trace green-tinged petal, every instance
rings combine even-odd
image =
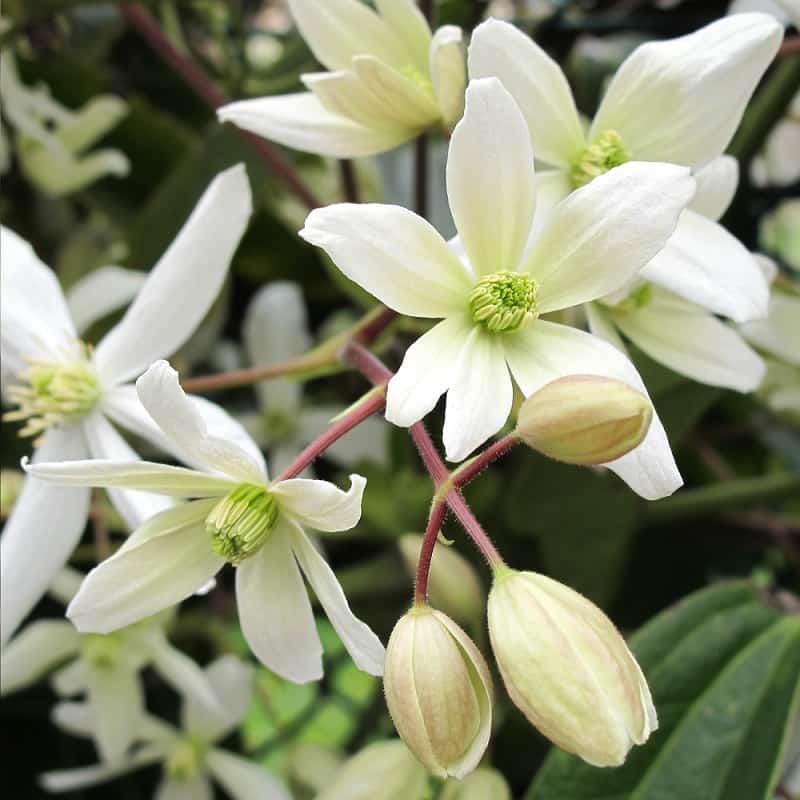
[[[362,496],[366,485],[366,479],[356,474],[350,474],[351,485],[348,491],[344,491],[328,481],[296,478],[278,482],[271,486],[270,492],[278,500],[282,513],[286,514],[303,525],[325,532],[336,532],[352,529],[360,521]]]
[[[0,659],[0,694],[4,695],[32,685],[57,665],[78,652],[79,644],[79,634],[69,622],[58,620],[41,620],[32,623],[25,628],[4,647]]]

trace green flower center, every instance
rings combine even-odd
[[[516,330],[536,317],[537,283],[528,274],[506,271],[502,271],[482,277],[469,294],[469,308],[473,321],[481,324],[491,332],[507,332]]]
[[[244,483],[237,486],[222,499],[212,510],[206,518],[206,529],[211,537],[213,550],[231,563],[237,564],[256,553],[261,547],[276,523],[279,511],[277,502],[265,487]]]
[[[205,750],[205,745],[201,742],[191,738],[185,738],[177,741],[164,762],[164,770],[167,776],[174,781],[183,782],[193,780],[202,772],[204,766]]]
[[[122,643],[118,635],[112,634],[86,634],[81,637],[81,654],[84,660],[96,668],[103,669],[112,669],[117,665]]]
[[[570,179],[573,187],[578,188],[587,184],[595,178],[628,161],[630,156],[619,134],[613,130],[607,130],[602,133],[573,161],[570,171]]]

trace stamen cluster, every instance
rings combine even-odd
[[[525,273],[519,273],[508,271],[501,271],[482,277],[478,282],[469,295],[469,307],[473,321],[482,323],[490,332],[504,332],[516,330],[536,317],[535,311],[537,295],[537,285],[534,279]]]

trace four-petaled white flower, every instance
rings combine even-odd
[[[544,221],[533,214],[538,201],[530,136],[518,106],[496,78],[473,81],[467,91],[465,114],[452,135],[447,166],[447,189],[451,209],[465,254],[462,260],[426,221],[400,206],[339,204],[311,212],[300,235],[326,251],[345,274],[399,313],[443,320],[408,349],[402,365],[388,386],[387,419],[401,426],[411,425],[431,411],[441,394],[447,392],[444,440],[449,460],[461,460],[504,425],[511,409],[513,391],[509,370],[526,397],[554,379],[570,374],[592,374],[617,378],[644,392],[644,386],[633,365],[612,346],[582,331],[540,319],[540,315],[575,306],[608,294],[633,277],[662,247],[695,189],[687,168],[668,164],[631,162],[597,179],[549,210]],[[647,437],[638,448],[608,465],[642,495],[651,499],[673,492],[681,483],[662,425],[655,416]]]
[[[180,730],[146,713],[132,731],[138,745],[131,753],[112,762],[86,767],[44,773],[40,779],[42,786],[50,792],[65,792],[94,786],[149,765],[162,764],[163,776],[155,794],[155,800],[213,800],[212,778],[235,800],[291,800],[291,795],[279,780],[260,765],[216,747],[215,743],[231,734],[245,716],[252,693],[253,669],[232,655],[225,655],[211,663],[205,670],[205,678],[214,691],[217,703],[213,709],[197,704],[192,698],[186,697],[181,709]],[[54,708],[53,719],[57,726],[74,735],[98,739],[98,729],[90,708],[80,703],[61,703]]]
[[[25,420],[24,434],[39,435],[34,461],[74,460],[88,457],[133,461],[138,456],[116,430],[112,422],[163,447],[167,442],[137,400],[131,379],[139,376],[155,359],[170,355],[186,341],[203,318],[223,284],[232,257],[247,226],[252,204],[245,167],[238,165],[215,177],[181,231],[149,275],[124,317],[93,349],[79,340],[79,330],[129,297],[106,296],[108,283],[100,279],[79,295],[74,316],[52,271],[40,261],[29,244],[5,227],[0,234],[2,299],[2,377],[4,397],[20,407],[8,417]],[[88,518],[90,489],[62,489],[28,478],[0,539],[2,642],[7,640],[48,587],[80,539]],[[163,499],[132,492],[111,491],[111,500],[131,528],[166,505]],[[198,398],[192,401],[213,427],[233,439],[247,438],[242,428],[218,406]]]
[[[376,11],[358,0],[288,0],[299,30],[316,57],[329,71],[301,76],[309,92],[240,101],[225,106],[218,110],[218,118],[293,148],[334,157],[366,156],[392,149],[437,124],[450,128],[462,114],[466,71],[461,29],[448,24],[433,35],[425,18],[413,0],[376,0]]]
[[[374,675],[382,674],[384,649],[372,630],[353,615],[335,575],[303,531],[305,526],[326,532],[347,530],[359,523],[365,478],[351,474],[351,488],[346,492],[323,480],[294,479],[270,483],[263,457],[253,441],[246,447],[211,434],[200,415],[181,389],[176,371],[163,361],[156,363],[136,382],[140,400],[167,438],[210,472],[148,462],[93,460],[31,465],[26,468],[37,477],[65,484],[129,489],[195,499],[155,515],[137,529],[115,554],[90,572],[66,613],[80,631],[105,633],[124,627],[183,600],[203,586],[228,562],[236,565],[236,592],[240,623],[252,651],[266,666],[289,680],[302,683],[322,677],[321,643],[298,563],[357,667]]]

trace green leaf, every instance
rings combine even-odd
[[[797,700],[800,671],[800,618],[785,615],[765,605],[757,591],[745,582],[727,582],[700,592],[653,619],[630,642],[649,681],[659,716],[660,728],[643,747],[634,748],[624,766],[616,769],[599,769],[554,748],[531,787],[525,800],[724,800],[756,800],[769,797],[778,777],[777,770],[785,734]]]

